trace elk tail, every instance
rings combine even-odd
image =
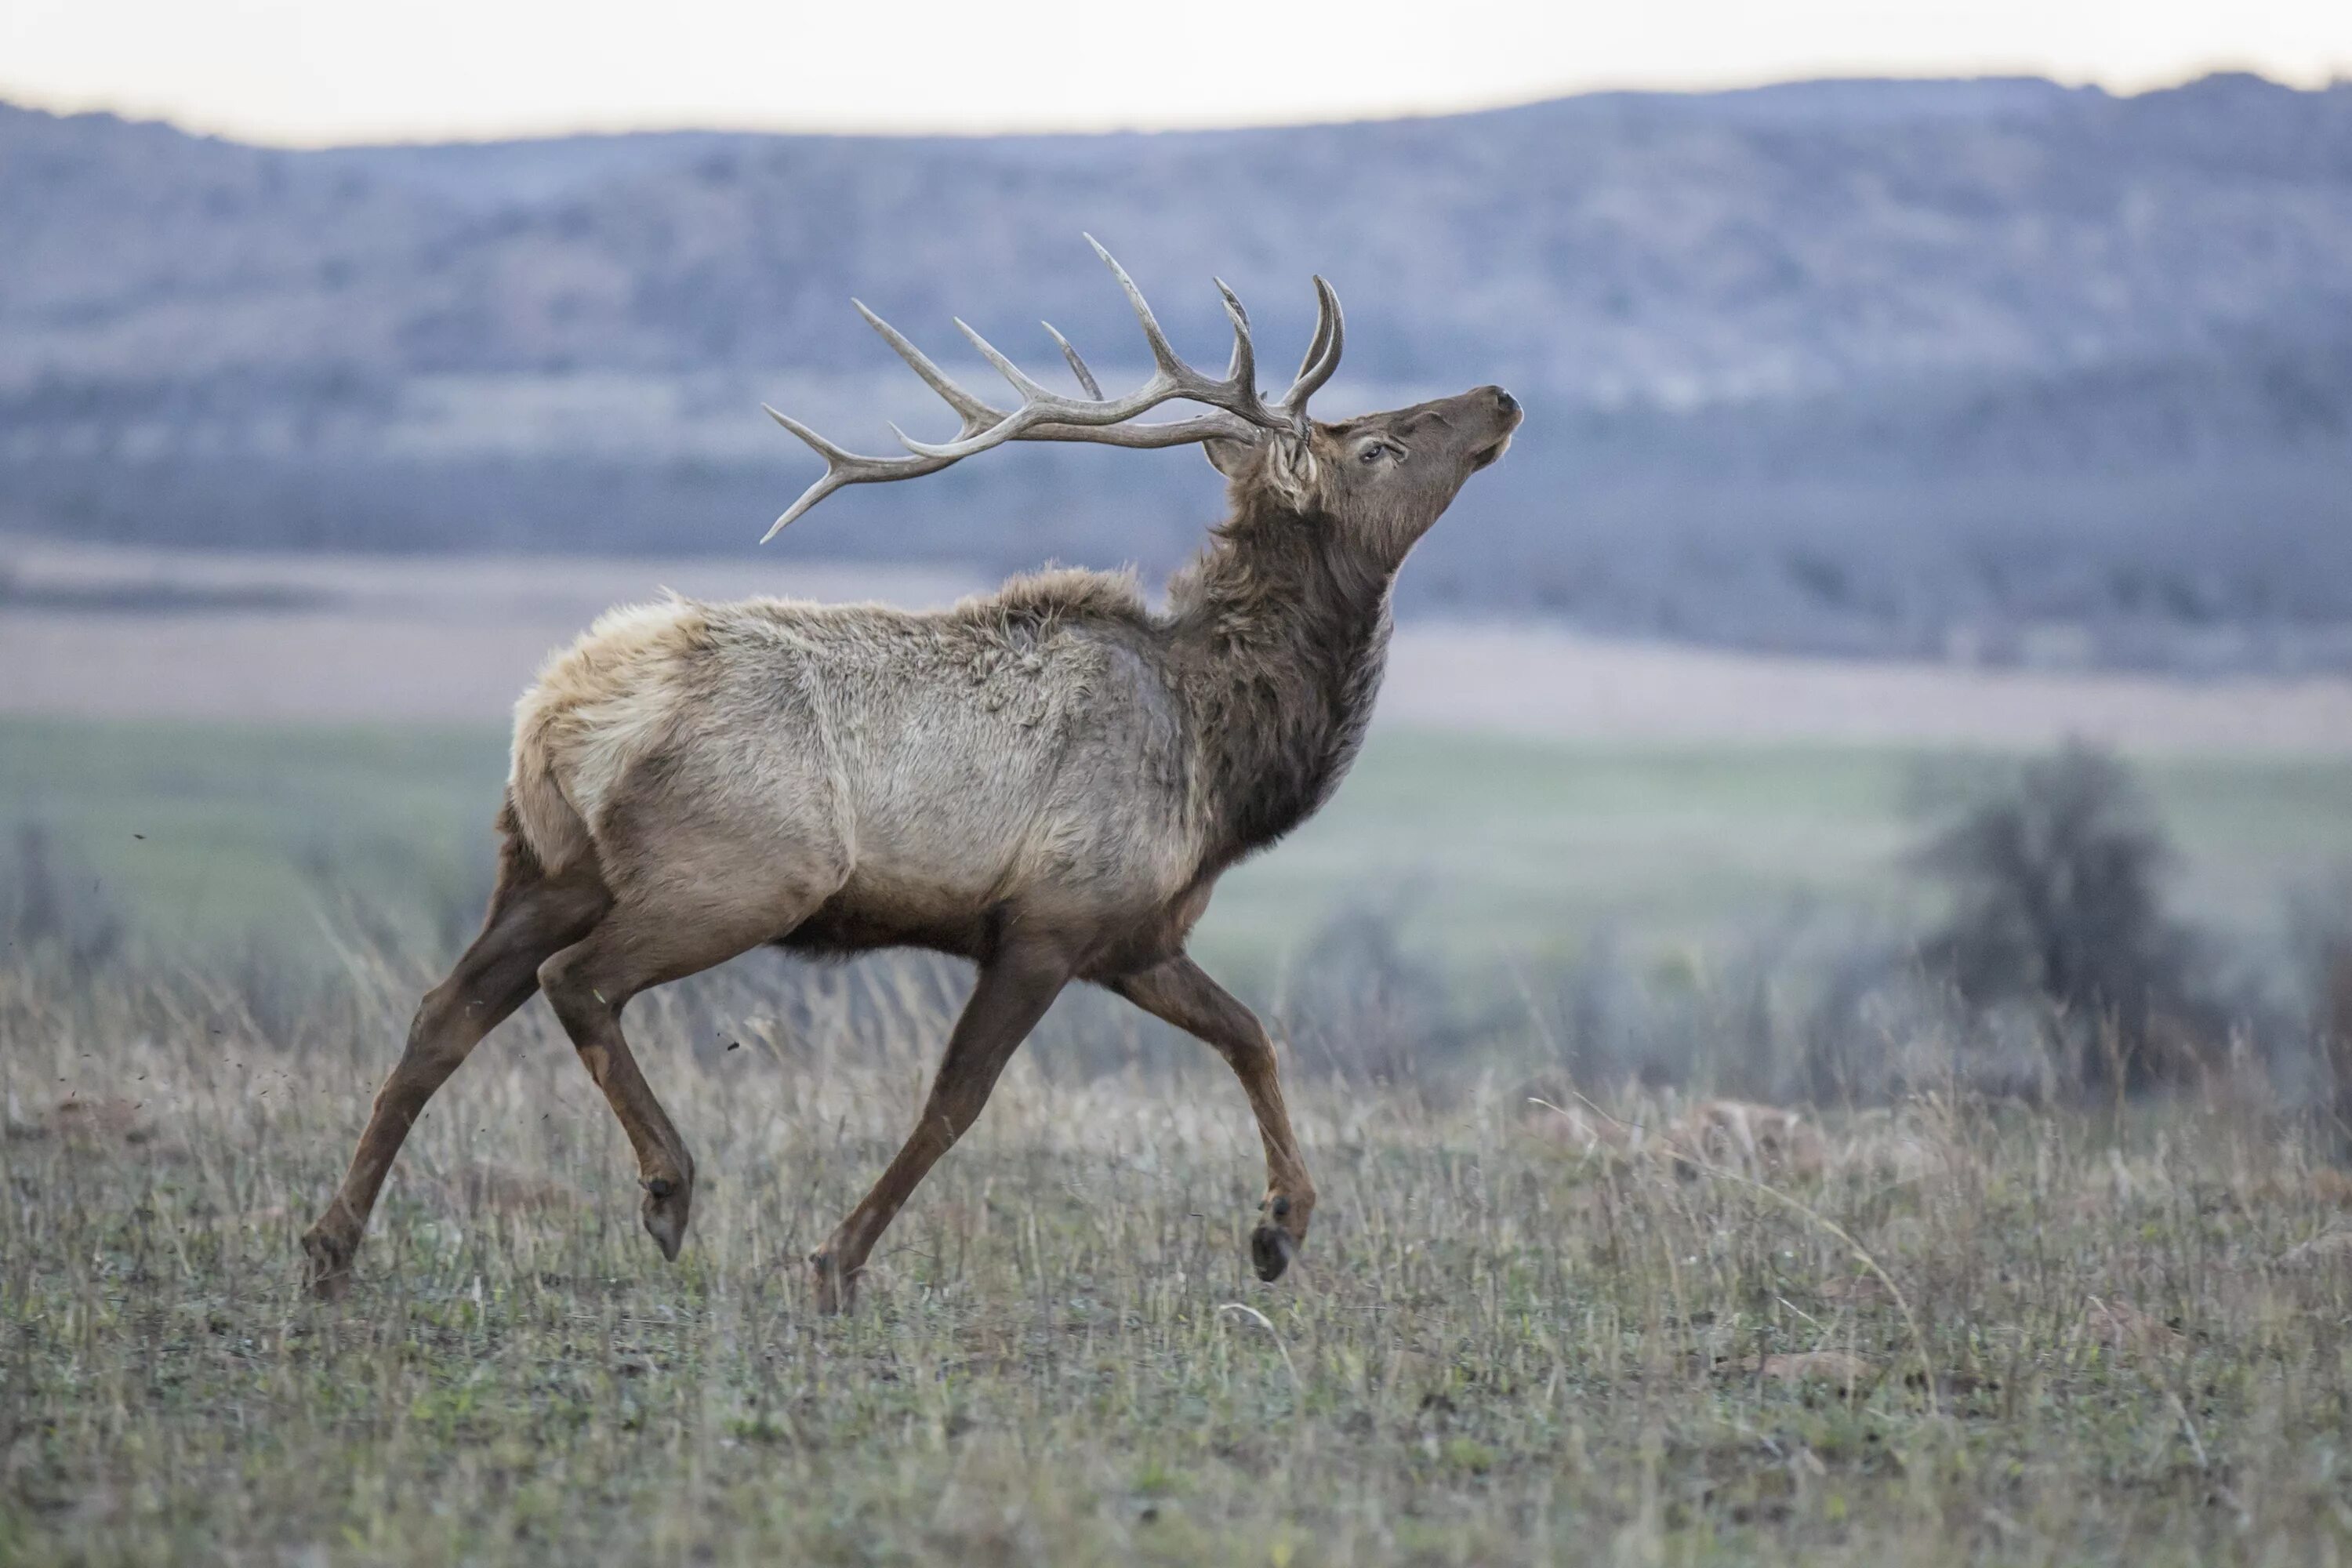
[[[561,788],[550,752],[546,712],[522,713],[515,731],[511,768],[500,827],[518,835],[550,876],[591,857],[593,846],[586,823]]]

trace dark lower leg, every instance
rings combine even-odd
[[[592,977],[593,964],[571,967],[569,952],[549,962],[548,995],[593,1080],[604,1094],[630,1142],[640,1169],[641,1219],[667,1260],[675,1261],[688,1227],[693,1194],[694,1163],[679,1133],[646,1079],[620,1027],[620,1008],[642,985],[628,985],[609,973],[601,983]]]
[[[821,1310],[835,1311],[845,1305],[874,1245],[932,1166],[976,1121],[1006,1062],[1037,1023],[1069,977],[1070,968],[1056,951],[1037,946],[1008,949],[986,963],[952,1033],[922,1113],[915,1129],[877,1182],[813,1258]]]
[[[337,1194],[304,1239],[312,1289],[321,1294],[340,1293],[381,1186],[405,1137],[429,1100],[483,1037],[527,1000],[537,987],[538,964],[593,924],[607,902],[601,886],[583,880],[558,884],[540,879],[511,846],[483,931],[443,983],[425,996],[413,1020],[402,1057],[376,1095],[370,1118]]]
[[[1227,1061],[1240,1081],[1256,1120],[1267,1165],[1269,1187],[1260,1208],[1267,1219],[1252,1237],[1252,1258],[1262,1279],[1277,1279],[1306,1236],[1317,1198],[1288,1117],[1273,1045],[1255,1015],[1185,956],[1150,970],[1115,982],[1112,988],[1150,1014],[1207,1042]]]

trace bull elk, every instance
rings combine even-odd
[[[1332,424],[1309,419],[1307,404],[1339,364],[1345,331],[1337,295],[1318,277],[1318,323],[1296,380],[1276,402],[1260,393],[1248,318],[1231,289],[1217,283],[1234,338],[1226,374],[1213,379],[1181,360],[1126,271],[1097,244],[1139,323],[1157,369],[1136,392],[1108,398],[1077,351],[1049,326],[1084,396],[1049,391],[961,321],[956,324],[1020,396],[1009,410],[973,396],[863,303],[864,318],[961,419],[957,437],[883,458],[856,456],[772,408],[770,414],[824,458],[826,471],[778,520],[769,537],[841,487],[917,478],[1016,439],[1153,448],[1197,443],[1229,481],[1231,513],[1154,611],[1126,574],[1048,571],[935,614],[768,599],[714,605],[679,599],[614,611],[550,662],[519,703],[495,890],[480,934],[420,1006],[338,1192],[303,1240],[313,1291],[341,1294],[381,1182],[427,1100],[497,1023],[542,991],[629,1138],[641,1171],[643,1225],[671,1260],[688,1231],[696,1164],[624,1039],[620,1015],[631,997],[766,943],[818,954],[913,945],[973,960],[978,972],[917,1125],[878,1181],[810,1259],[823,1310],[845,1304],[872,1247],[930,1167],[973,1122],[1009,1058],[1066,984],[1079,979],[1104,986],[1216,1048],[1238,1076],[1261,1131],[1269,1179],[1249,1250],[1263,1279],[1280,1277],[1307,1233],[1317,1198],[1285,1108],[1274,1047],[1256,1017],[1186,956],[1186,940],[1223,870],[1281,837],[1328,800],[1359,749],[1384,667],[1394,575],[1469,476],[1502,455],[1522,413],[1497,386]],[[1177,400],[1206,411],[1153,423],[1137,417]]]

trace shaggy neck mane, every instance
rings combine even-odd
[[[1201,769],[1202,801],[1209,815],[1211,867],[1217,869],[1281,837],[1329,799],[1360,747],[1383,671],[1391,626],[1390,592],[1394,572],[1347,547],[1328,520],[1297,512],[1262,494],[1237,486],[1236,510],[1197,559],[1171,583],[1168,625],[1178,678],[1189,707]]]

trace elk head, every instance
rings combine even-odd
[[[1517,400],[1496,386],[1331,425],[1309,418],[1307,402],[1336,372],[1344,348],[1344,319],[1334,289],[1318,276],[1318,327],[1297,375],[1282,397],[1268,403],[1256,386],[1255,354],[1246,311],[1230,287],[1215,281],[1235,337],[1226,374],[1211,378],[1177,356],[1137,286],[1104,247],[1086,236],[1126,294],[1154,359],[1155,373],[1142,387],[1122,397],[1108,397],[1077,350],[1045,322],[1086,396],[1059,395],[1038,384],[960,319],[955,325],[1022,397],[1016,409],[998,409],[954,383],[915,346],[861,302],[852,301],[867,321],[961,419],[961,431],[947,443],[923,443],[891,426],[908,455],[877,458],[850,452],[771,407],[766,412],[824,458],[827,470],[768,530],[769,539],[832,492],[848,485],[919,477],[1011,440],[1077,442],[1146,448],[1200,443],[1242,500],[1264,502],[1345,536],[1341,542],[1378,567],[1391,571],[1446,508],[1470,475],[1499,458],[1522,418]],[[1203,405],[1210,412],[1168,422],[1131,423],[1152,408],[1177,400]]]
[[[1353,552],[1382,570],[1392,571],[1454,500],[1467,478],[1502,456],[1522,417],[1519,404],[1507,391],[1490,385],[1452,397],[1331,424],[1311,421],[1305,434],[1276,433],[1245,443],[1215,438],[1206,444],[1207,456],[1243,497],[1260,494],[1316,524],[1343,531]]]

